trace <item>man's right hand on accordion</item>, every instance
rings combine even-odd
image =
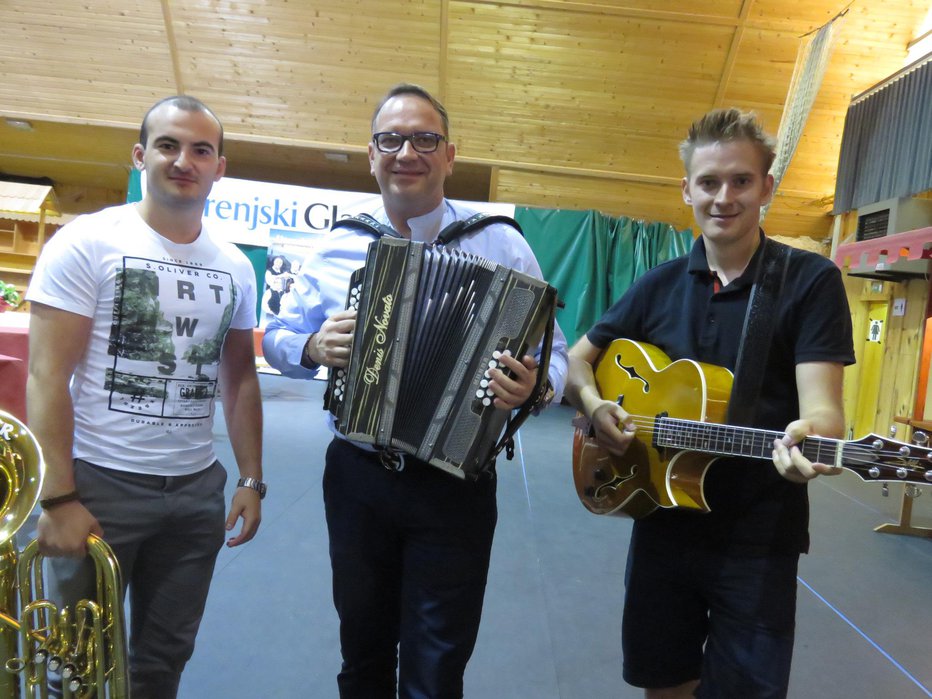
[[[301,360],[307,360],[312,365],[332,367],[346,367],[350,358],[357,313],[356,309],[347,309],[333,314],[323,322],[319,330],[309,336],[304,349],[304,356]]]

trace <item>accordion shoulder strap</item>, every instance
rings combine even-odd
[[[466,219],[454,221],[439,232],[436,240],[436,244],[445,245],[462,236],[495,224],[501,224],[511,226],[523,235],[523,231],[517,221],[508,216],[495,214],[478,213]],[[379,238],[386,237],[404,238],[390,226],[382,223],[370,215],[364,213],[338,220],[332,225],[331,230],[339,228],[350,228],[367,232]]]
[[[373,234],[378,238],[385,236],[389,237],[402,238],[402,236],[390,226],[383,224],[368,214],[363,213],[335,221],[331,227],[331,231],[338,228],[348,228],[360,230]]]
[[[481,213],[477,213],[467,219],[455,221],[440,231],[436,240],[438,244],[445,245],[462,236],[494,224],[504,224],[514,228],[523,235],[523,231],[517,221],[510,217],[505,215]]]

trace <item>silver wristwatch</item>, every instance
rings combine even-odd
[[[260,500],[265,497],[267,490],[267,485],[263,481],[250,477],[241,477],[237,483],[237,487],[247,487],[256,490],[259,494]]]

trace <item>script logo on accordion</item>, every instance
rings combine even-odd
[[[381,299],[382,303],[381,315],[374,318],[373,327],[375,331],[373,338],[374,345],[373,350],[374,363],[370,366],[366,366],[363,373],[363,380],[367,385],[378,384],[385,354],[384,346],[386,342],[393,304],[393,294],[388,294]]]

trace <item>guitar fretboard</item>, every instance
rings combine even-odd
[[[932,452],[927,447],[903,444],[871,435],[856,442],[810,436],[797,445],[805,458],[814,463],[820,463],[849,469],[866,481],[897,481],[918,484],[932,483]],[[700,452],[724,456],[741,456],[771,460],[775,440],[782,438],[783,432],[658,416],[652,419],[653,443],[655,447]]]
[[[662,417],[657,419],[655,424],[654,437],[657,446],[695,451],[728,456],[742,456],[771,460],[775,440],[783,437],[783,432]],[[839,440],[813,437],[808,437],[798,445],[804,456],[812,462],[832,464],[840,462],[843,442]]]

